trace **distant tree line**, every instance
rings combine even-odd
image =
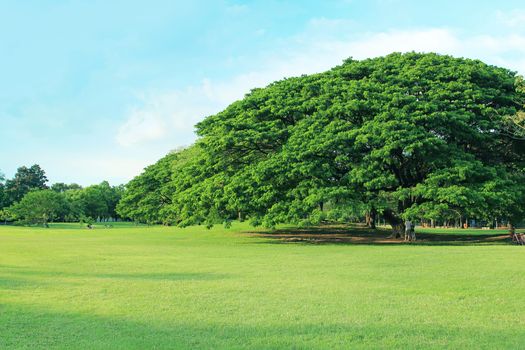
[[[47,225],[51,221],[86,222],[92,222],[97,220],[117,219],[119,216],[115,210],[124,190],[124,186],[112,186],[106,181],[96,185],[92,185],[84,188],[77,184],[54,183],[50,187],[44,171],[40,166],[35,164],[30,167],[23,166],[19,168],[12,179],[5,179],[4,175],[0,175],[0,220],[6,222],[14,222],[28,224],[38,224]]]

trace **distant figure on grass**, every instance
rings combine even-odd
[[[405,231],[404,240],[407,241],[414,241],[416,240],[415,231],[415,226],[410,220],[406,220],[405,223]]]
[[[516,233],[515,229],[513,225],[510,225],[510,232],[513,243],[514,242],[519,245],[525,245],[525,234],[521,233]]]

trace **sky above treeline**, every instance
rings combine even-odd
[[[154,0],[142,1],[94,0],[90,1],[30,0],[22,1],[0,0],[0,171],[10,178],[21,165],[41,164],[51,182],[73,182],[86,185],[108,180],[113,184],[125,183],[171,150],[190,145],[196,138],[193,125],[205,117],[219,111],[251,90],[282,78],[324,71],[351,57],[359,59],[406,51],[434,52],[478,59],[525,74],[525,3],[521,1],[404,1],[400,0],[252,1],[202,1]]]

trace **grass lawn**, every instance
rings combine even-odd
[[[427,244],[311,244],[273,238],[269,235],[247,234],[240,231],[254,231],[245,224],[236,224],[228,230],[218,226],[209,231],[202,227],[179,228],[117,225],[111,228],[80,229],[78,224],[54,225],[49,229],[0,226],[0,349],[22,348],[39,349],[119,349],[184,348],[198,349],[337,348],[473,348],[478,349],[523,348],[525,343],[525,281],[523,274],[525,263],[525,247],[509,245],[501,241],[479,243],[466,241],[459,245],[431,241]],[[435,231],[427,230],[426,234],[451,232],[456,235],[495,234],[481,230]]]

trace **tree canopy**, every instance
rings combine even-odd
[[[116,207],[124,190],[124,186],[112,186],[106,181],[84,188],[77,184],[54,183],[48,190],[47,178],[43,169],[38,165],[34,165],[28,168],[24,166],[19,168],[13,179],[5,180],[5,176],[0,173],[0,220],[11,221],[16,220],[30,224],[43,223],[56,220],[61,221],[87,221],[115,219],[119,217],[116,211]]]
[[[218,114],[209,117],[197,125],[199,140],[180,164],[168,157],[164,161],[173,163],[172,181],[160,182],[152,178],[153,167],[128,185],[127,201],[120,208],[139,206],[132,198],[135,188],[152,186],[148,191],[163,191],[171,196],[167,208],[155,221],[167,220],[182,226],[197,223],[226,221],[239,216],[248,218],[256,225],[274,226],[278,223],[316,223],[326,219],[339,219],[358,207],[380,213],[396,229],[401,229],[403,219],[412,218],[443,220],[472,217],[483,219],[501,217],[514,221],[523,218],[525,208],[525,140],[508,133],[509,120],[523,111],[525,96],[522,79],[508,69],[487,65],[480,61],[433,54],[396,54],[360,61],[349,59],[328,72],[282,80],[261,89],[256,89]]]
[[[5,190],[7,198],[9,204],[20,201],[30,190],[39,189],[46,189],[48,180],[43,169],[37,164],[35,164],[30,167],[23,166],[18,168],[16,173],[12,179],[8,179],[5,184]]]
[[[63,195],[54,191],[47,189],[43,190],[36,190],[28,192],[21,200],[13,205],[8,211],[16,218],[24,222],[31,224],[42,224],[46,226],[48,222],[66,214],[68,210],[68,204]]]
[[[185,160],[192,157],[193,148],[189,149],[171,152],[152,165],[144,169],[143,173],[132,180],[127,184],[126,189],[117,207],[117,212],[122,216],[138,221],[152,224],[157,223],[170,224],[177,220],[172,216],[173,204],[174,182],[174,172],[179,173],[180,165],[185,163]]]

